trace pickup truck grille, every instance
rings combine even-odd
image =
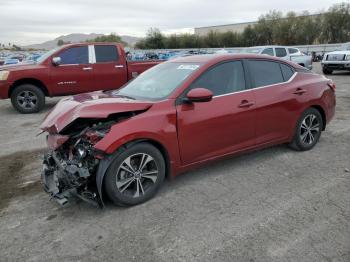
[[[327,55],[327,59],[325,60],[330,61],[343,61],[345,60],[345,56],[347,55],[341,54],[329,54],[331,55]]]

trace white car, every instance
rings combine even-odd
[[[335,51],[331,52],[325,54],[321,63],[324,75],[325,74],[331,74],[335,70],[346,70],[350,71],[350,42],[349,42],[347,43],[346,43],[341,46],[339,51]]]
[[[278,57],[282,59],[291,61],[304,67],[310,70],[312,70],[312,57],[304,54],[297,48],[288,46],[277,46],[271,45],[273,46],[262,46],[250,47],[242,50],[241,53],[245,53],[260,54],[268,55]]]

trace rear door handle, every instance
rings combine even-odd
[[[255,103],[251,101],[246,100],[242,100],[240,105],[237,107],[244,108],[245,108],[253,106]]]
[[[91,70],[92,70],[92,67],[84,67],[83,69],[84,71]]]
[[[121,65],[115,65],[115,68],[123,68],[125,66]]]
[[[300,95],[301,95],[307,92],[306,90],[299,88],[297,89],[296,90],[293,94]]]

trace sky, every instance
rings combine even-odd
[[[113,32],[120,35],[144,36],[148,28],[153,27],[159,28],[164,34],[187,32],[193,32],[194,27],[256,21],[261,14],[265,14],[272,10],[278,10],[285,13],[289,11],[301,12],[306,10],[313,14],[326,10],[332,5],[347,0],[264,0],[223,0],[219,1],[207,0],[176,0],[172,1],[160,0],[57,0],[0,0],[0,43],[13,43],[21,45],[40,43],[64,35],[72,33],[102,33],[107,34]]]

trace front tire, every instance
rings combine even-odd
[[[14,89],[11,95],[11,102],[14,108],[19,112],[25,114],[36,113],[40,111],[44,107],[45,103],[45,96],[42,90],[38,87],[34,85],[28,84],[24,84],[19,86]]]
[[[333,70],[327,69],[328,68],[323,68],[323,70],[322,70],[325,75],[329,75],[332,74]]]
[[[106,193],[109,198],[115,205],[128,206],[140,204],[152,198],[156,194],[165,178],[166,167],[164,158],[159,150],[149,143],[142,142],[129,147],[122,151],[117,153],[118,155],[108,168],[104,181],[104,188]]]
[[[290,147],[298,151],[304,151],[312,149],[316,145],[320,138],[322,130],[323,125],[323,121],[322,117],[320,113],[316,108],[310,108],[303,112],[298,122],[292,142],[290,143]]]

